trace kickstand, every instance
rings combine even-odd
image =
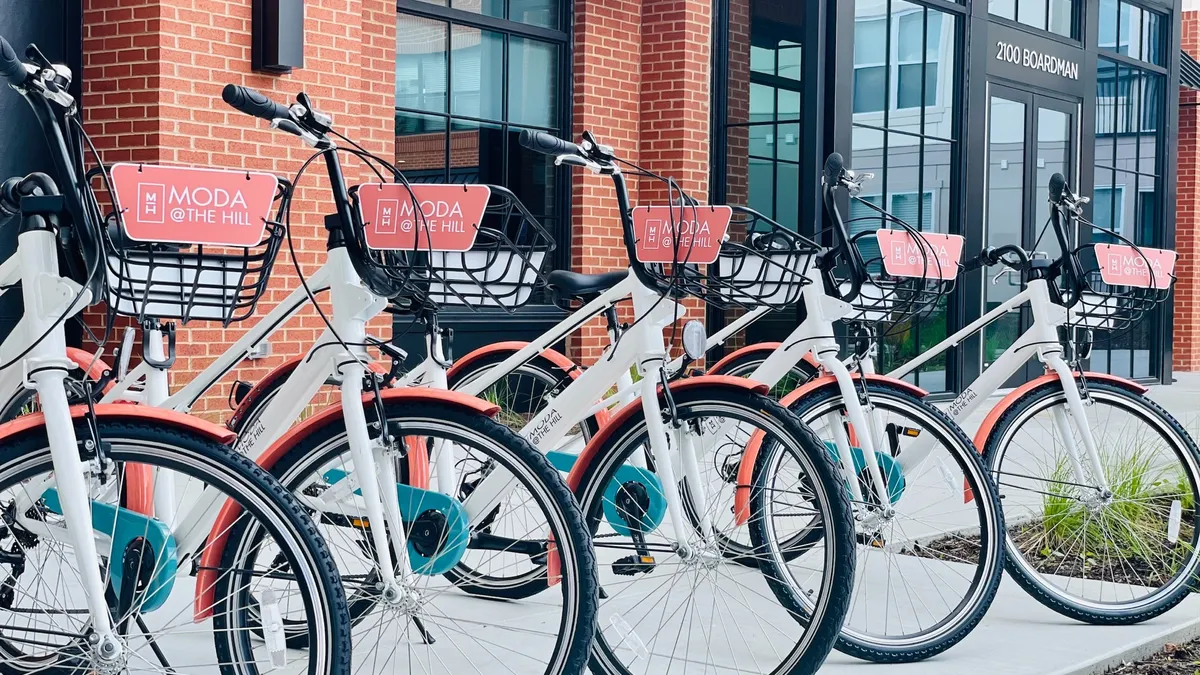
[[[170,664],[165,655],[145,623],[140,613],[136,613],[134,617],[137,624],[155,655],[162,665],[167,673],[177,673]]]
[[[431,635],[424,625],[423,621],[419,617],[413,616],[411,619],[414,625],[421,636],[424,644],[429,645],[433,644],[436,642],[435,638]]]

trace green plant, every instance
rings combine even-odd
[[[1048,478],[1042,501],[1043,512],[1040,527],[1026,528],[1027,550],[1035,547],[1042,557],[1083,559],[1084,567],[1114,563],[1095,559],[1101,554],[1118,557],[1117,565],[1128,565],[1130,560],[1143,563],[1151,574],[1170,577],[1177,566],[1186,560],[1191,549],[1196,491],[1179,469],[1165,469],[1144,442],[1136,441],[1121,451],[1108,450],[1101,453],[1101,462],[1113,494],[1108,503],[1096,504],[1094,488],[1077,485],[1075,474],[1066,456],[1059,457]],[[1166,541],[1167,521],[1174,501],[1180,502],[1183,517],[1178,544],[1170,547]]]

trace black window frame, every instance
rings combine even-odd
[[[402,14],[448,24],[447,38],[452,39],[454,26],[504,34],[504,61],[501,68],[507,74],[509,54],[508,37],[526,38],[554,44],[558,50],[559,76],[556,84],[557,132],[566,135],[571,134],[573,119],[573,79],[574,59],[571,29],[574,21],[571,0],[560,0],[559,29],[551,28],[435,4],[419,0],[396,0],[397,17]],[[532,129],[555,130],[551,127],[515,123],[508,120],[509,95],[506,87],[501,98],[502,112],[499,120],[453,113],[453,76],[450,68],[446,68],[446,107],[440,112],[394,105],[395,115],[405,114],[439,118],[445,124],[444,161],[443,176],[449,181],[453,170],[451,162],[453,123],[458,121],[500,126],[503,131],[504,185],[508,184],[511,135],[507,131],[511,129]],[[556,245],[551,261],[551,268],[571,270],[572,228],[572,172],[566,168],[558,167],[552,198],[554,205],[552,233]],[[542,313],[561,314],[562,310],[550,305],[531,304],[517,313],[533,314]],[[501,310],[472,312],[509,315]],[[452,50],[452,45],[447,44],[447,51]]]

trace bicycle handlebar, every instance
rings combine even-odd
[[[1021,270],[1028,266],[1030,259],[1029,254],[1023,249],[1013,244],[1007,244],[997,247],[986,247],[976,256],[962,263],[963,271],[972,271],[987,266],[993,266],[997,264],[1002,264],[1014,270]],[[1018,258],[1016,263],[1005,260],[1003,256],[1009,254]]]
[[[1066,181],[1064,177],[1061,173],[1056,173],[1051,176],[1049,183],[1049,197],[1052,202],[1057,203],[1062,199],[1063,193],[1066,188]]]
[[[230,106],[248,115],[269,121],[277,119],[293,119],[288,107],[273,101],[264,95],[250,88],[232,84],[227,84],[222,93],[222,99]]]
[[[842,177],[844,170],[844,161],[840,153],[834,152],[827,157],[824,167],[824,174],[826,185],[833,187],[838,185]]]
[[[548,133],[540,131],[532,131],[527,129],[521,131],[519,138],[519,144],[527,149],[546,155],[584,155],[581,147],[573,142],[562,139]]]
[[[24,84],[28,78],[29,73],[11,45],[0,35],[0,74],[11,84],[15,86],[20,86]]]

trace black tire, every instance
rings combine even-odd
[[[1004,467],[1005,455],[1019,452],[1012,445],[1014,437],[1029,420],[1064,403],[1065,398],[1060,381],[1056,380],[1032,389],[1014,402],[998,419],[985,444],[984,459],[999,483],[1010,526],[1006,542],[1006,568],[1013,579],[1034,598],[1056,612],[1082,622],[1101,625],[1125,625],[1139,623],[1161,615],[1184,600],[1194,586],[1200,566],[1200,511],[1195,507],[1200,501],[1200,451],[1191,437],[1169,413],[1145,396],[1108,383],[1088,380],[1086,388],[1091,400],[1090,410],[1101,404],[1113,407],[1109,413],[1095,415],[1110,421],[1120,414],[1128,414],[1145,425],[1131,435],[1143,449],[1157,438],[1165,443],[1180,462],[1188,484],[1177,486],[1190,502],[1191,514],[1181,513],[1180,524],[1183,545],[1162,546],[1171,554],[1178,548],[1185,558],[1161,586],[1140,580],[1135,586],[1154,589],[1144,597],[1124,602],[1090,601],[1076,596],[1047,579],[1028,558],[1024,545],[1017,543],[1024,533],[1021,516],[1014,516],[1022,491],[1020,481],[1028,478]],[[1104,584],[1101,551],[1092,551],[1093,565],[1100,567],[1100,579],[1091,581],[1096,585]],[[1109,428],[1104,421],[1088,419],[1088,425],[1096,436]],[[1121,533],[1114,531],[1105,536],[1115,541]],[[1066,483],[1081,489],[1095,489],[1090,486]],[[1087,579],[1088,565],[1085,561],[1082,572]],[[1091,520],[1082,523],[1085,531]],[[1063,578],[1060,562],[1058,578]],[[1097,446],[1105,443],[1097,437]]]
[[[943,539],[959,549],[949,554],[937,552],[937,541],[926,535],[923,546],[915,545],[896,554],[905,557],[884,564],[886,571],[899,577],[903,567],[914,566],[917,559],[928,558],[934,572],[913,570],[914,575],[932,580],[948,560],[964,567],[975,566],[966,588],[952,587],[941,574],[936,579],[941,591],[919,605],[928,615],[929,626],[921,626],[916,616],[898,626],[901,632],[889,631],[878,635],[855,625],[855,617],[849,618],[839,638],[837,650],[857,658],[880,663],[899,663],[923,660],[948,650],[967,636],[980,623],[994,599],[1003,574],[1005,528],[1003,511],[995,484],[969,437],[944,412],[901,388],[877,382],[868,384],[868,400],[881,420],[891,411],[904,413],[906,421],[920,424],[920,435],[933,434],[939,449],[954,462],[949,498],[951,504],[963,504],[959,485],[972,490],[974,514],[965,505],[959,519],[949,517],[950,507],[936,506],[934,515],[947,521],[923,522],[921,514],[930,507],[917,505],[911,516],[905,516],[913,529],[952,529]],[[844,408],[840,390],[832,385],[794,402],[789,409],[815,430],[815,420]],[[859,575],[871,574],[872,560],[893,555],[868,543],[860,546],[858,559]],[[863,598],[874,598],[874,602],[895,606],[914,591],[898,593],[896,602],[881,601],[878,587]],[[905,478],[920,486],[920,470]],[[978,542],[959,533],[969,529],[977,533]],[[779,569],[773,578],[790,578]],[[932,609],[937,600],[942,603],[942,609]],[[907,534],[902,523],[899,528],[902,537]],[[856,578],[856,593],[861,592],[859,582]],[[901,510],[903,498],[894,505]],[[871,485],[868,478],[859,484]]]
[[[491,459],[514,475],[529,490],[540,490],[541,505],[546,508],[553,538],[561,557],[562,583],[548,587],[545,564],[532,564],[531,572],[514,579],[500,579],[513,585],[509,592],[513,598],[525,598],[554,588],[563,594],[563,613],[556,627],[557,643],[544,671],[549,674],[583,672],[595,627],[598,584],[594,552],[581,514],[562,477],[527,441],[488,417],[456,406],[409,401],[385,403],[387,417],[409,437],[457,439],[458,444],[476,447],[486,446],[492,454]],[[272,473],[295,492],[313,484],[314,473],[348,450],[344,423],[339,419],[308,434],[272,467]],[[376,578],[368,576],[359,583],[360,591],[350,591],[350,613],[356,625],[362,622],[379,601],[368,589]],[[460,563],[457,574],[446,574],[457,590],[498,597],[499,593],[462,571],[471,569]],[[484,604],[478,609],[487,615]],[[484,593],[475,586],[485,586]],[[322,527],[329,525],[319,518]]]
[[[252,523],[241,517],[229,532],[221,563],[232,565],[218,576],[213,620],[215,648],[223,673],[247,673],[246,653],[253,659],[252,628],[236,634],[235,618],[253,611],[249,605],[234,606],[231,601],[239,596],[232,588],[248,583],[233,573],[246,568],[247,541],[262,542],[263,534],[287,545],[279,551],[298,587],[306,620],[305,643],[311,657],[309,675],[346,675],[351,672],[351,629],[345,596],[330,553],[312,521],[289,492],[253,462],[212,441],[170,426],[141,422],[100,420],[97,425],[100,436],[110,446],[109,457],[118,468],[133,463],[150,464],[177,472],[203,484],[218,487],[231,497],[236,495],[244,510],[255,518]],[[14,473],[14,481],[52,469],[45,429],[36,429],[6,441],[0,453],[0,473]],[[79,660],[64,668],[43,663],[32,670],[23,669],[6,644],[0,644],[0,672],[24,675],[34,672],[80,672]],[[84,439],[88,432],[83,422],[77,420],[76,435]],[[185,620],[183,631],[190,634],[196,630]],[[191,599],[182,605],[190,612]],[[188,584],[175,590],[191,589]]]
[[[746,627],[756,637],[766,623],[768,630],[804,632],[789,652],[766,673],[808,675],[816,672],[832,649],[849,604],[854,565],[854,547],[850,505],[833,466],[819,441],[792,415],[768,397],[737,387],[713,385],[686,389],[673,394],[680,421],[707,417],[743,421],[770,430],[771,437],[799,447],[810,462],[818,486],[817,499],[828,522],[835,523],[825,538],[823,582],[817,600],[817,618],[800,617],[771,602],[768,587],[752,591],[755,603],[752,617],[760,627]],[[605,491],[629,457],[644,450],[647,433],[644,415],[636,414],[611,431],[610,442],[582,472],[576,492],[591,531],[599,534],[596,543],[598,553],[614,549],[629,552],[629,546],[621,542],[609,543],[616,534],[600,533]],[[601,627],[611,625],[618,633],[630,629],[616,644],[598,631],[591,669],[596,673],[626,675],[636,663],[653,672],[670,672],[670,665],[653,670],[650,660],[625,661],[621,655],[627,643],[637,644],[635,629],[624,622],[619,591],[601,601]],[[734,616],[699,618],[687,626],[701,625],[711,632],[709,640],[724,645],[745,645],[744,633]],[[699,564],[733,564],[737,575],[752,584],[764,583],[759,573],[743,568],[716,551]],[[687,563],[674,552],[664,561],[657,561],[652,571],[680,569]],[[671,603],[635,594],[633,600],[643,608],[663,606],[664,614]],[[765,655],[759,654],[728,667],[750,672]],[[687,584],[653,580],[654,590],[686,588]],[[758,477],[750,487],[760,508],[764,495]],[[731,572],[714,571],[705,581],[732,579]],[[643,634],[649,636],[674,631],[650,624]],[[692,642],[672,634],[667,641],[684,642],[690,651]],[[702,657],[689,651],[687,668],[697,667],[689,662]],[[703,651],[708,641],[702,639],[694,648]],[[693,605],[701,612],[707,602]],[[663,546],[657,547],[654,555],[662,555]],[[751,530],[756,519],[750,515]]]

